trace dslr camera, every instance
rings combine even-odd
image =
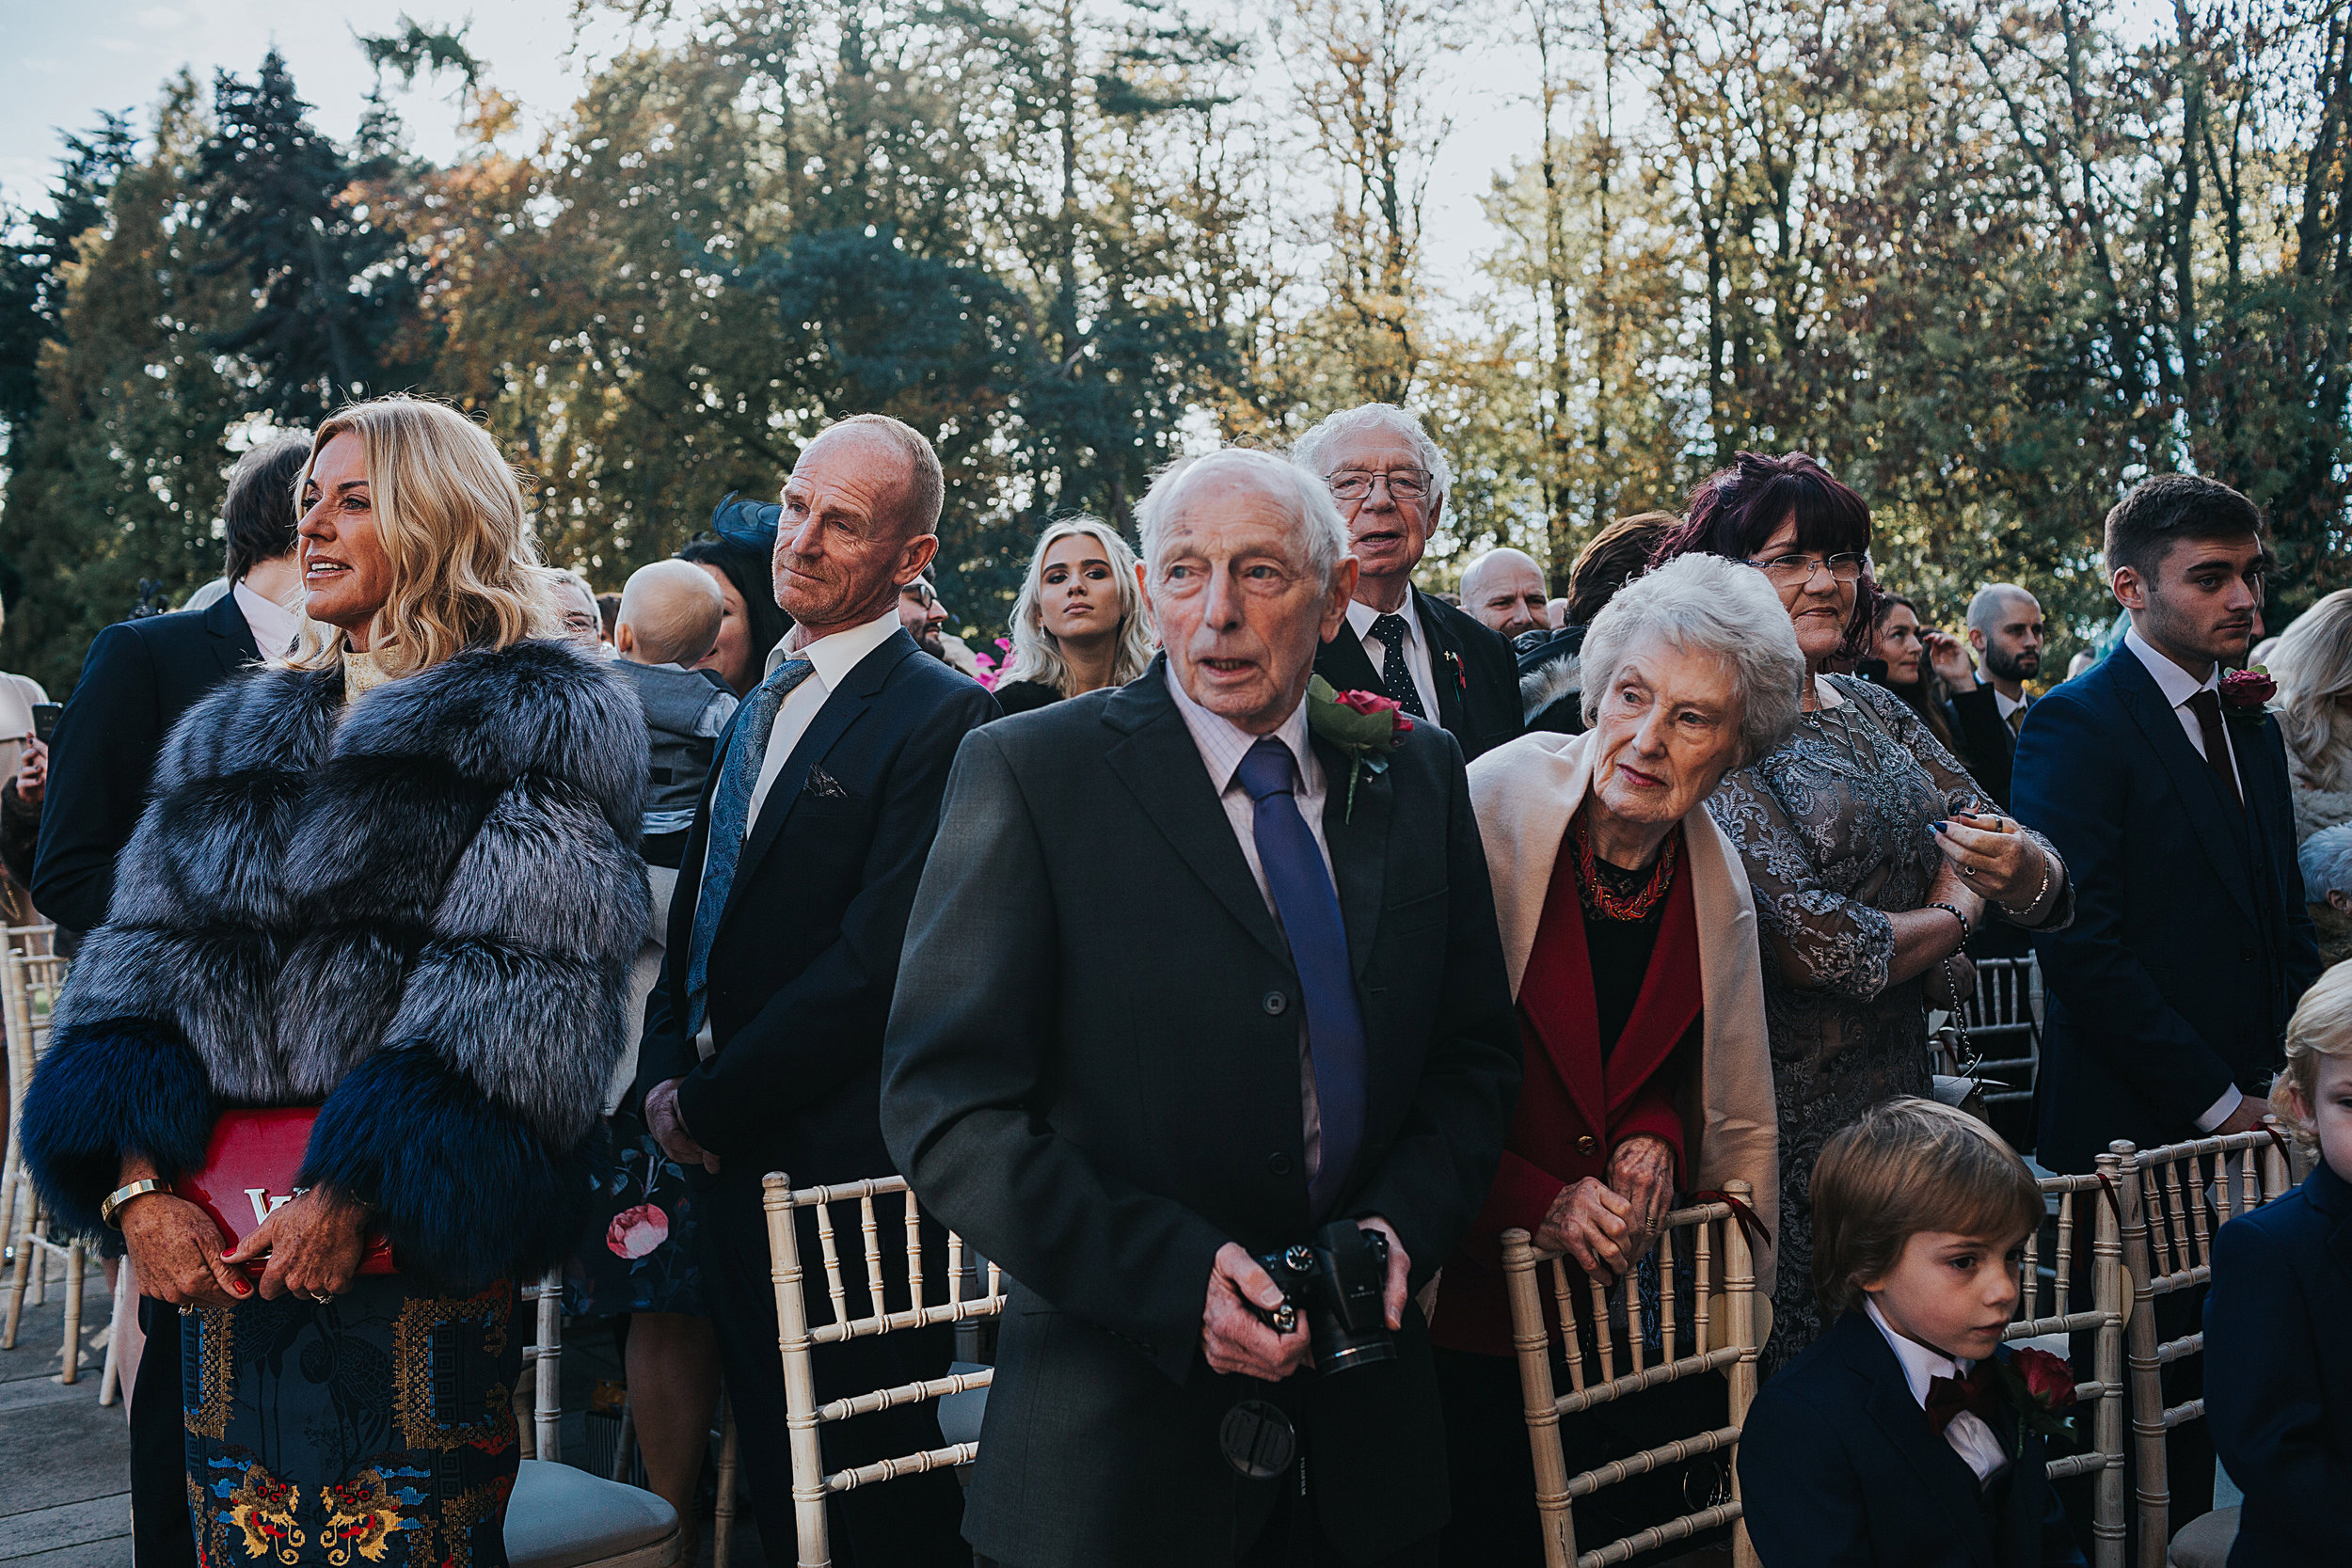
[[[1386,1323],[1383,1303],[1390,1251],[1386,1235],[1343,1219],[1326,1224],[1311,1241],[1257,1257],[1284,1296],[1284,1305],[1270,1315],[1270,1324],[1279,1332],[1289,1333],[1302,1311],[1306,1317],[1316,1370],[1326,1376],[1396,1358],[1395,1347]]]

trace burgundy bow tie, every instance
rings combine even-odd
[[[1933,1429],[1941,1435],[1957,1416],[1966,1411],[1990,1424],[2000,1404],[2000,1395],[1988,1361],[1979,1361],[1964,1378],[1931,1377],[1925,1401],[1925,1411]]]

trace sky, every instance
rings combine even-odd
[[[354,130],[373,80],[354,36],[395,31],[404,11],[431,26],[471,19],[468,46],[488,64],[490,83],[521,101],[533,125],[555,119],[577,94],[587,64],[611,35],[574,41],[569,0],[0,0],[0,198],[21,209],[41,203],[60,146],[60,131],[87,129],[101,109],[129,110],[144,131],[167,77],[187,67],[203,82],[221,68],[249,78],[273,41],[284,54],[320,127],[342,138]],[[1511,45],[1506,27],[1501,39],[1450,59],[1434,95],[1454,126],[1432,169],[1424,213],[1426,281],[1457,300],[1477,290],[1476,259],[1497,244],[1480,204],[1494,172],[1534,148],[1537,134],[1531,52]],[[395,97],[418,153],[441,161],[456,150],[455,112],[439,87],[424,85]],[[1496,23],[1518,9],[1506,0],[1476,0]]]

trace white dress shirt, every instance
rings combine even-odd
[[[769,792],[798,742],[814,721],[828,697],[866,657],[879,648],[900,625],[895,604],[869,623],[823,637],[798,650],[791,649],[789,636],[772,651],[767,663],[770,672],[790,657],[805,658],[815,666],[814,673],[801,681],[780,705],[746,815],[746,838],[757,821]]]
[[[1932,1377],[1964,1378],[1975,1363],[1949,1357],[1892,1329],[1874,1298],[1866,1297],[1866,1312],[1886,1339],[1903,1371],[1911,1393],[1924,1410]],[[1957,1414],[1945,1429],[1944,1437],[1982,1483],[1988,1482],[2011,1463],[1991,1428],[1971,1411]]]
[[[1396,613],[1408,629],[1404,643],[1405,659],[1428,721],[1436,724],[1439,711],[1432,655],[1426,635],[1419,620],[1416,604],[1409,591],[1405,603]],[[1347,610],[1347,624],[1352,634],[1359,639],[1375,673],[1384,673],[1387,644],[1371,635],[1371,627],[1381,612],[1359,601],[1351,600]]]
[[[1279,930],[1281,920],[1254,841],[1255,802],[1237,780],[1238,768],[1259,737],[1191,700],[1170,664],[1166,673],[1167,683],[1210,777],[1247,863]],[[1311,744],[1303,700],[1274,734],[1291,752],[1295,771],[1295,801],[1317,847],[1336,894],[1336,879],[1322,821],[1328,785]],[[1311,1181],[1320,1164],[1320,1117],[1304,1008],[1300,1007],[1297,1031],[1305,1137],[1305,1175]]]
[[[2124,645],[2142,662],[2174,711],[2191,745],[2201,759],[2206,755],[2202,725],[2186,705],[2199,690],[2217,690],[2221,673],[2217,663],[2201,682],[2142,639],[2135,626],[2126,632]],[[2233,1085],[2194,1123],[2201,1132],[2211,1132],[2235,1113],[2244,1099],[2241,1091]],[[2243,779],[2232,749],[2229,760],[2243,800]],[[2227,721],[2221,726],[2225,748],[2231,747]]]
[[[2011,716],[2027,708],[2031,701],[2030,697],[2010,698],[1996,686],[1987,681],[1994,693],[1997,716],[2005,725],[2010,722]]]
[[[230,595],[246,623],[262,657],[265,659],[274,658],[288,651],[300,630],[302,619],[298,614],[260,594],[241,579],[231,589]]]

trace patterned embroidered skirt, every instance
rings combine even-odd
[[[520,1457],[510,1397],[519,1376],[523,1346],[514,1330],[515,1287],[505,1280],[467,1298],[410,1293],[419,1283],[403,1275],[361,1276],[351,1291],[323,1305],[297,1296],[202,1310],[183,1320],[182,1373],[189,1506],[202,1568],[262,1568],[269,1565],[504,1568],[503,1516]]]

